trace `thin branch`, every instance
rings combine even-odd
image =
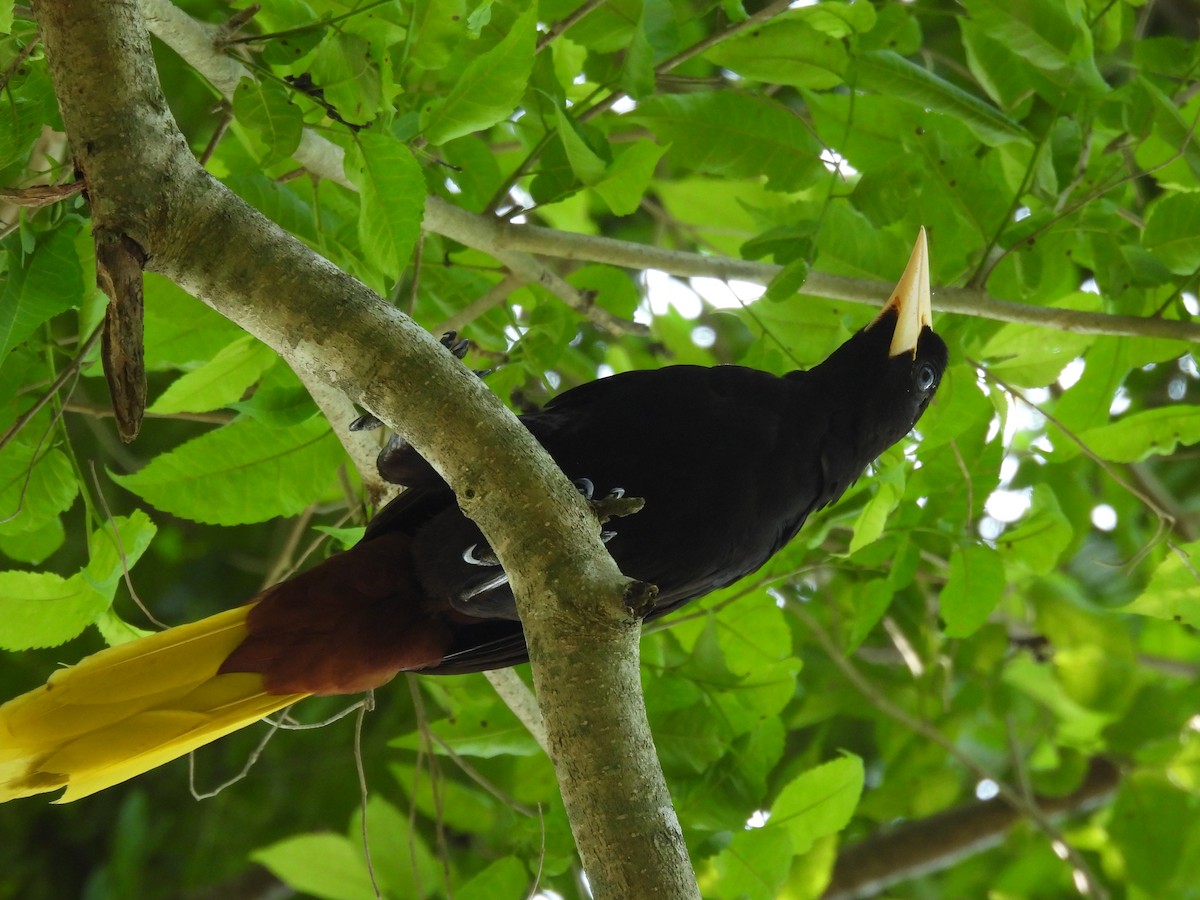
[[[111,527],[112,540],[117,551],[119,561],[121,565],[123,579],[131,598],[148,620],[161,629],[165,629],[170,627],[155,616],[141,598],[133,584],[129,569],[126,553],[120,531],[116,526],[113,514],[102,489],[95,466],[94,461],[89,460],[89,468],[96,496],[104,513],[107,518],[106,525]]]
[[[608,0],[587,0],[565,17],[552,25],[547,32],[540,37],[537,42],[535,52],[540,53],[556,39],[571,28],[581,20],[604,4]]]
[[[703,53],[720,43],[757,26],[790,8],[792,0],[776,0],[745,20],[709,36],[655,67],[654,73],[656,77],[668,73],[685,62]],[[621,99],[628,95],[623,91],[615,91],[582,113],[577,119],[581,122],[586,122],[608,110]]]
[[[515,275],[509,274],[482,295],[432,329],[432,333],[437,334],[453,331],[460,331],[468,324],[474,321],[493,309],[503,304],[512,293],[523,285],[524,280]]]
[[[501,669],[484,672],[485,676],[503,701],[522,723],[544,752],[549,753],[545,725],[534,694],[516,672],[512,669]]]
[[[383,896],[377,879],[370,848],[368,825],[368,806],[369,796],[367,779],[363,762],[362,745],[362,734],[365,717],[374,707],[373,693],[368,691],[368,696],[359,707],[355,723],[353,754],[360,793],[361,827],[361,837],[365,864],[375,896],[381,900]]]
[[[16,419],[0,438],[0,452],[26,426],[69,380],[77,374],[102,332],[102,325],[98,325],[85,341],[69,364],[61,371],[48,388],[28,410]]]
[[[679,277],[708,277],[768,284],[782,269],[780,265],[653,247],[606,237],[567,233],[539,226],[497,223],[495,242],[499,246],[546,256],[608,264],[631,269],[654,268]],[[983,291],[963,288],[941,287],[935,291],[933,307],[940,311],[994,320],[1048,327],[1067,332],[1122,336],[1141,336],[1200,342],[1200,323],[1033,306],[992,297]],[[877,306],[893,287],[884,282],[844,277],[811,272],[801,293],[830,299]],[[437,198],[430,198],[429,205],[444,203]]]
[[[149,419],[164,419],[197,422],[218,425],[223,425],[232,422],[236,417],[233,413],[220,412],[198,413],[187,412],[165,413],[146,412],[145,417]],[[115,414],[110,406],[87,403],[68,399],[63,405],[64,411],[94,418],[112,418]]]
[[[766,284],[781,270],[780,266],[731,258],[663,249],[615,239],[562,232],[538,226],[508,224],[492,217],[477,216],[433,196],[427,199],[424,228],[494,256],[512,272],[528,281],[541,284],[603,329],[615,333],[644,333],[644,327],[615,318],[589,303],[581,294],[528,254],[609,264],[632,269],[655,268],[677,276],[744,280]],[[1032,306],[991,297],[982,291],[959,288],[940,288],[933,307],[941,311],[1057,329],[1066,332],[1164,338],[1200,342],[1200,323]],[[143,7],[150,30],[178,53],[228,98],[246,70],[237,61],[215,53],[210,35],[214,28],[195,21],[165,0],[144,0]],[[811,273],[802,291],[808,295],[875,306],[893,287],[883,282]],[[343,150],[307,128],[293,157],[312,173],[356,191],[343,173]]]

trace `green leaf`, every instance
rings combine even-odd
[[[1069,521],[1063,513],[1053,489],[1048,484],[1035,484],[1030,509],[1017,527],[1007,531],[996,541],[996,545],[1003,553],[1006,564],[1018,564],[1037,574],[1047,574],[1053,570],[1060,556],[1070,543],[1074,534]]]
[[[1200,405],[1176,404],[1125,415],[1115,422],[1078,432],[1077,438],[1103,459],[1118,462],[1138,462],[1151,456],[1171,454],[1179,445],[1189,445],[1200,442]],[[1063,437],[1055,437],[1055,459],[1071,459],[1081,452],[1075,442]]]
[[[980,628],[1001,598],[1005,584],[1003,559],[994,549],[982,544],[971,544],[964,547],[955,547],[951,555],[949,576],[940,596],[941,614],[946,623],[946,636],[954,638],[968,637]]]
[[[492,126],[508,117],[517,107],[532,72],[537,22],[537,4],[532,4],[513,24],[507,36],[490,50],[473,58],[445,97],[428,105],[422,112],[421,127],[423,134],[430,143],[437,145]]]
[[[1010,322],[997,329],[978,352],[988,360],[988,368],[1008,383],[1021,387],[1043,387],[1055,381],[1066,365],[1080,355],[1095,342],[1097,336],[1043,328]],[[1095,294],[1079,291],[1056,300],[1056,307],[1074,310],[1098,311],[1099,299]]]
[[[341,447],[323,419],[315,418],[290,428],[272,428],[253,420],[239,420],[205,434],[159,456],[133,475],[112,475],[115,481],[161,510],[208,524],[230,525],[264,521],[279,516],[295,515],[320,498],[334,479],[337,467],[344,461]]]
[[[847,54],[843,43],[799,19],[779,17],[769,23],[719,43],[704,53],[704,58],[754,81],[817,89],[828,89],[841,84],[847,65]]]
[[[803,258],[798,258],[790,261],[772,278],[764,293],[763,298],[771,302],[780,302],[791,298],[800,292],[810,273],[810,268],[808,260]]]
[[[810,769],[796,777],[782,790],[772,806],[768,827],[786,829],[792,840],[794,852],[800,854],[807,852],[817,839],[838,832],[847,825],[857,805],[863,789],[864,775],[862,760],[856,756],[847,755]]]
[[[14,249],[10,249],[8,261],[8,275],[0,295],[0,360],[5,359],[13,347],[25,340],[42,324],[65,310],[79,306],[84,297],[83,269],[76,246],[76,236],[79,229],[79,222],[72,222],[39,239],[31,258],[22,259],[21,254]]]
[[[665,143],[671,143],[671,161],[694,170],[732,178],[766,176],[771,190],[793,191],[809,185],[826,173],[819,159],[820,146],[799,119],[772,100],[731,93],[697,93],[691,94],[658,95],[641,104],[628,118],[643,123]]]
[[[308,391],[303,386],[281,387],[267,387],[260,385],[251,398],[242,402],[230,403],[230,407],[269,426],[286,427],[298,424],[318,414],[319,410]]]
[[[39,527],[9,535],[0,534],[0,553],[14,561],[27,563],[35,566],[40,564],[63,545],[65,538],[65,530],[60,516],[48,520]]]
[[[1111,820],[1108,830],[1116,849],[1120,852],[1127,867],[1130,884],[1139,887],[1144,896],[1180,896],[1168,888],[1184,856],[1189,835],[1194,832],[1197,810],[1195,800],[1168,781],[1164,774],[1136,771],[1123,781],[1111,811]]]
[[[1164,263],[1172,273],[1188,276],[1200,268],[1200,193],[1170,195],[1162,198],[1152,208],[1142,238],[1143,246]]]
[[[651,141],[641,139],[617,152],[614,160],[601,179],[592,186],[596,193],[601,196],[615,215],[622,216],[630,215],[638,209],[653,176],[658,162],[669,148],[660,146]]]
[[[823,0],[823,2],[794,9],[791,14],[823,33],[838,39],[865,34],[873,30],[878,20],[876,9],[870,3],[854,2],[845,3],[832,0]]]
[[[257,382],[262,373],[276,361],[277,357],[271,349],[249,335],[244,335],[217,353],[211,360],[195,370],[183,375],[170,385],[148,409],[151,413],[168,414],[183,412],[205,412],[233,404],[241,398],[249,387]]]
[[[15,442],[0,452],[0,534],[13,535],[42,528],[70,508],[78,491],[74,468],[65,454],[54,447],[37,458],[35,448],[21,442]]]
[[[632,35],[619,77],[619,83],[623,91],[636,100],[652,96],[656,85],[654,67],[654,52],[647,34],[648,16],[656,0],[643,0],[637,26]]]
[[[358,222],[359,239],[366,259],[383,272],[396,279],[407,265],[420,231],[426,194],[424,178],[419,166],[406,146],[389,136],[369,132],[360,134],[345,158],[346,175],[360,189],[361,207]]]
[[[1124,609],[1132,613],[1185,624],[1194,628],[1200,628],[1200,540],[1181,545],[1169,552],[1156,569],[1144,591]]]
[[[124,575],[142,556],[157,532],[157,527],[143,510],[135,510],[129,517],[119,516],[112,519],[101,528],[91,532],[89,543],[89,562],[80,574],[90,587],[111,599]]]
[[[330,33],[319,45],[313,58],[310,70],[313,80],[321,90],[324,98],[345,122],[361,125],[371,121],[379,111],[382,97],[382,87],[380,73],[371,55],[371,45],[364,37],[344,31]]]
[[[270,81],[257,81],[245,75],[239,82],[233,95],[232,108],[236,119],[256,134],[265,143],[266,151],[263,162],[267,164],[289,158],[299,146],[303,127],[303,116],[299,107],[292,103],[288,92],[278,83]]]
[[[295,890],[328,900],[373,900],[376,896],[363,857],[362,844],[334,833],[312,833],[288,838],[250,853],[252,860],[262,865]]]
[[[894,586],[885,579],[872,579],[857,586],[853,592],[852,601],[849,605],[850,627],[843,643],[844,651],[849,653],[858,648],[883,617],[895,594]]]
[[[447,65],[451,57],[453,48],[463,42],[466,35],[462,24],[468,13],[466,0],[423,0],[411,6],[410,31],[413,39],[410,46],[410,58],[413,64],[424,70],[438,70]]]
[[[742,900],[773,900],[780,896],[779,890],[790,871],[794,856],[793,843],[787,830],[780,828],[763,827],[736,831],[730,844],[721,851],[712,862],[717,878],[711,883],[704,879],[705,896],[738,898]]]
[[[850,554],[875,541],[882,535],[888,518],[898,505],[904,494],[904,485],[890,479],[880,481],[874,493],[863,509],[855,523],[854,530],[849,549]]]
[[[568,161],[575,176],[585,185],[593,185],[603,176],[606,164],[587,144],[579,130],[579,126],[559,107],[555,107],[555,115],[558,135],[564,147]]]
[[[456,709],[451,720],[437,723],[438,737],[448,749],[460,755],[487,758],[502,756],[526,756],[541,753],[540,748],[524,726],[503,703],[493,696],[471,701]],[[417,731],[390,741],[389,746],[413,749],[422,747],[422,737]],[[446,752],[440,744],[437,752]]]
[[[430,896],[436,892],[444,873],[438,861],[430,851],[421,833],[411,827],[408,811],[402,812],[378,795],[372,795],[366,804],[366,828],[371,854],[371,859],[381,886],[387,896],[402,898]],[[352,817],[348,837],[361,848],[361,836],[364,832],[360,809]]]
[[[25,650],[34,648],[57,646],[77,636],[110,604],[111,600],[92,588],[77,574],[68,579],[51,572],[30,572],[8,571],[0,573],[0,632],[0,647],[9,650]]]
[[[854,67],[856,88],[906,100],[921,107],[952,116],[967,126],[982,141],[994,146],[1014,141],[1031,142],[1031,136],[1022,126],[992,106],[938,76],[891,51],[880,50],[861,53],[856,59]]]
[[[493,862],[463,885],[455,889],[454,896],[457,900],[491,900],[502,897],[523,897],[529,895],[530,878],[523,863],[517,858],[509,856]]]
[[[57,646],[75,637],[109,608],[124,571],[135,564],[147,547],[156,529],[144,512],[137,511],[130,518],[119,517],[90,536],[91,559],[85,568],[68,579],[51,572],[0,572],[0,647],[11,650]],[[121,536],[123,555],[118,551],[111,528],[116,530]]]
[[[244,334],[236,325],[200,301],[187,294],[172,281],[152,273],[145,273],[145,363],[148,371],[193,367],[207,362],[229,344]]]
[[[972,20],[1016,54],[1039,69],[1052,73],[1071,68],[1078,74],[1075,89],[1103,90],[1106,86],[1095,67],[1092,57],[1092,40],[1081,3],[1064,3],[1059,0],[963,0]]]
[[[493,0],[483,0],[472,10],[467,19],[467,31],[472,39],[478,38],[483,30],[491,21]]]

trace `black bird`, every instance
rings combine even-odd
[[[67,786],[63,800],[76,799],[145,771],[308,695],[350,693],[382,685],[400,671],[462,673],[515,665],[528,655],[508,580],[477,527],[460,513],[449,487],[413,449],[403,446],[380,457],[385,476],[408,487],[372,520],[361,543],[228,612],[101,652],[51,676],[49,683],[0,707],[0,801]],[[923,230],[902,279],[880,314],[817,367],[779,377],[739,366],[675,366],[612,376],[567,391],[522,421],[577,486],[603,512],[638,497],[644,508],[603,525],[602,537],[624,574],[659,588],[651,620],[754,571],[795,535],[810,513],[838,499],[874,459],[913,428],[934,395],[947,363],[947,346],[931,329],[927,251]]]

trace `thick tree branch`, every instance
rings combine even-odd
[[[477,521],[511,577],[527,633],[550,748],[585,868],[598,897],[698,897],[680,830],[654,753],[640,691],[637,649],[639,623],[626,611],[628,584],[604,549],[594,515],[555,465],[485,385],[421,328],[245,204],[206,173],[191,155],[161,93],[141,13],[135,0],[41,0],[34,5],[76,165],[87,183],[95,227],[123,235],[145,251],[146,267],[171,278],[294,362],[333,385],[399,429],[453,486],[464,510]]]

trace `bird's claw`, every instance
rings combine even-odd
[[[626,584],[624,592],[624,601],[625,609],[632,618],[643,619],[654,610],[659,590],[656,585],[638,581],[632,581]]]

